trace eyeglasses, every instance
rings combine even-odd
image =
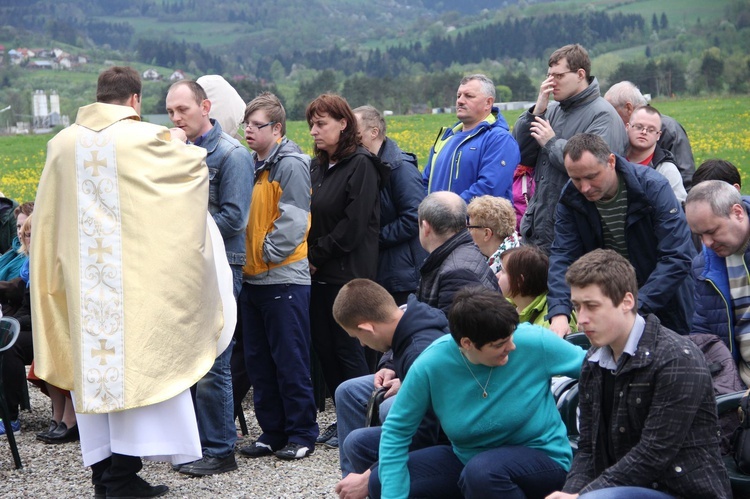
[[[639,133],[644,132],[644,130],[647,134],[651,135],[656,133],[660,135],[661,131],[653,127],[646,127],[640,124],[635,124],[629,123],[629,126]]]
[[[269,122],[264,124],[248,123],[243,122],[242,124],[243,128],[251,130],[259,130],[277,123],[276,121],[271,121]]]
[[[547,73],[547,78],[553,77],[555,80],[560,81],[566,74],[573,73],[577,73],[577,69],[576,71],[570,70],[572,71],[568,71],[560,73]]]

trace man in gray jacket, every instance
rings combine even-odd
[[[515,124],[513,135],[519,144],[523,165],[535,165],[536,190],[521,221],[521,234],[525,241],[538,246],[548,254],[554,235],[554,221],[556,206],[563,186],[568,179],[563,160],[563,150],[569,138],[579,133],[589,133],[599,135],[607,142],[613,152],[620,155],[625,153],[628,141],[622,121],[613,107],[601,97],[597,79],[590,76],[591,63],[586,49],[578,44],[565,46],[557,50],[550,56],[547,77],[541,84],[538,99],[534,107],[523,113]],[[549,103],[550,95],[555,100]]]

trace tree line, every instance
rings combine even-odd
[[[426,45],[418,41],[407,45],[403,44],[369,50],[364,54],[354,50],[343,50],[337,47],[327,50],[303,52],[296,51],[288,55],[278,54],[262,58],[258,63],[255,74],[262,78],[272,78],[271,69],[274,60],[278,60],[287,72],[291,71],[294,65],[302,63],[307,67],[320,70],[329,69],[340,71],[347,75],[362,73],[370,77],[397,77],[404,73],[412,73],[414,65],[419,65],[427,71],[440,71],[455,63],[462,64],[510,58],[518,60],[544,58],[555,48],[570,43],[579,43],[588,47],[603,43],[618,43],[637,36],[642,36],[645,24],[643,16],[636,14],[609,14],[602,12],[586,12],[582,13],[555,14],[526,18],[514,18],[461,32],[454,36],[447,34],[433,37]]]

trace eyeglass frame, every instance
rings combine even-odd
[[[637,124],[633,124],[629,122],[628,126],[634,129],[636,132],[641,133],[645,131],[648,136],[653,134],[660,135],[662,132],[662,130],[651,127],[647,127],[638,123]]]
[[[579,71],[577,70],[570,70],[560,73],[547,73],[546,76],[548,78],[552,77],[557,81],[561,81],[563,77],[567,74],[572,73],[576,73]]]
[[[243,127],[243,129],[255,129],[258,131],[266,127],[274,125],[278,123],[277,121],[269,121],[269,122],[262,125],[257,125],[249,123],[247,123],[243,121],[241,124]]]

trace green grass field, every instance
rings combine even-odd
[[[709,2],[702,0],[598,0],[594,2],[590,0],[557,0],[551,4],[546,2],[529,6],[524,12],[529,15],[553,12],[589,9],[593,3],[598,9],[602,8],[609,13],[641,14],[650,26],[652,15],[656,14],[658,19],[663,11],[666,14],[671,27],[685,26],[695,24],[699,19],[703,23],[722,18],[725,14],[725,8],[730,4],[730,0],[716,0]]]
[[[721,158],[733,162],[741,171],[746,192],[750,192],[750,121],[750,96],[739,97],[666,100],[653,101],[653,105],[662,112],[673,117],[682,123],[689,135],[697,165],[708,158]],[[51,135],[33,136],[0,137],[0,189],[5,195],[21,201],[33,201],[39,176],[44,165],[47,143]],[[424,165],[430,148],[440,127],[452,124],[456,118],[451,115],[414,115],[389,117],[387,121],[389,135],[405,150],[413,152],[418,156],[420,166]],[[288,123],[288,136],[295,141],[308,153],[313,149],[306,122],[297,121]],[[512,126],[521,112],[513,111],[504,113],[505,118]]]
[[[173,20],[163,21],[155,18],[139,17],[111,17],[103,16],[96,19],[112,23],[129,23],[135,30],[134,40],[142,37],[151,38],[159,38],[166,35],[177,41],[183,40],[189,43],[200,43],[202,47],[209,48],[220,46],[228,46],[235,43],[244,33],[247,28],[247,24],[239,23],[227,23],[202,21],[196,22],[177,21]]]

